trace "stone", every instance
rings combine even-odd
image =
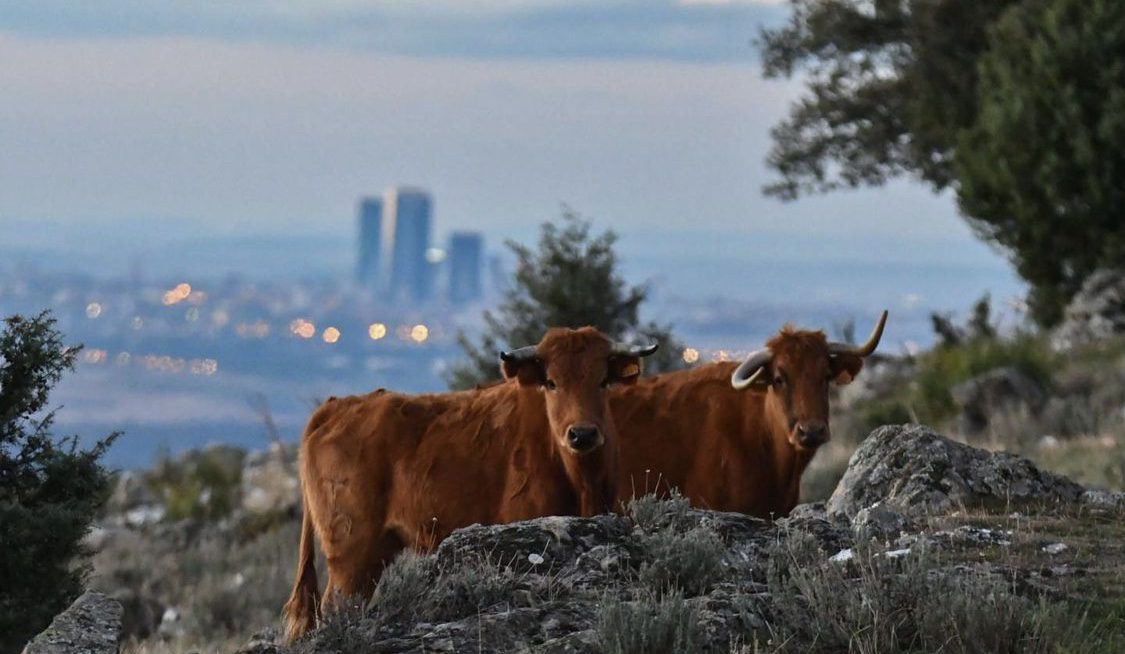
[[[280,443],[273,443],[267,452],[253,454],[247,457],[241,475],[241,508],[251,514],[262,514],[282,512],[295,512],[299,509],[301,500],[299,478],[295,450]]]
[[[950,393],[960,412],[957,419],[957,432],[968,435],[980,434],[988,428],[993,416],[1000,412],[1027,411],[1034,415],[1042,409],[1046,401],[1046,394],[1040,384],[1016,367],[1005,366],[974,377],[951,388]]]
[[[908,517],[949,512],[961,506],[987,506],[1000,507],[1025,503],[1043,503],[1076,502],[1085,489],[1067,478],[1040,470],[1027,459],[1008,453],[994,453],[953,441],[922,425],[881,426],[873,431],[854,453],[846,471],[826,505],[827,514],[844,514],[851,520],[863,509],[878,504]]]
[[[914,528],[913,522],[907,517],[898,512],[878,504],[860,509],[852,519],[852,527],[857,539],[866,540],[890,541],[896,538],[904,532]]]
[[[1052,331],[1051,342],[1053,349],[1063,351],[1125,333],[1125,270],[1102,269],[1095,272],[1086,279],[1078,293],[1073,297],[1065,310],[1062,322]]]
[[[75,600],[64,612],[56,616],[48,628],[33,639],[23,650],[23,654],[114,654],[118,653],[122,611],[119,603],[102,593],[88,591]]]

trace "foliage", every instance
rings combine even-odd
[[[781,78],[803,72],[808,93],[792,107],[789,117],[771,130],[774,144],[767,161],[782,179],[766,188],[767,193],[790,200],[802,194],[883,183],[893,177],[911,173],[939,191],[955,182],[952,160],[959,130],[971,124],[977,113],[976,61],[988,47],[987,28],[1013,0],[790,0],[792,15],[787,26],[761,32],[759,42],[766,78]]]
[[[98,462],[117,435],[111,435],[85,450],[78,448],[77,437],[55,440],[50,433],[54,412],[47,408],[51,389],[74,364],[79,348],[66,348],[51,316],[46,313],[30,318],[8,317],[0,334],[0,526],[0,652],[18,651],[28,639],[41,630],[81,592],[89,553],[80,544],[108,491],[109,475]]]
[[[854,407],[853,428],[865,434],[879,425],[912,422],[940,425],[955,414],[957,408],[951,393],[953,387],[974,377],[1002,367],[1014,367],[1046,389],[1051,389],[1060,362],[1043,334],[1022,329],[1002,335],[992,321],[987,295],[976,303],[966,325],[956,325],[947,318],[936,314],[932,316],[939,341],[931,350],[918,355],[910,383],[899,386],[887,394],[868,399]]]
[[[703,631],[699,623],[698,612],[679,595],[675,593],[659,597],[649,597],[633,602],[610,599],[602,603],[597,629],[603,652],[610,654],[645,654],[653,652],[685,652],[700,651],[705,641]]]
[[[1008,251],[1020,275],[1033,285],[1029,302],[1034,316],[1045,325],[1059,321],[1065,304],[1091,272],[1102,266],[1119,266],[1125,255],[1125,113],[1125,5],[1117,0],[1028,0],[1008,10],[989,32],[990,47],[979,63],[979,113],[957,143],[955,162],[960,206],[982,238]]]
[[[926,651],[974,652],[1051,652],[1061,643],[1062,612],[1016,592],[1016,584],[986,567],[974,568],[963,566],[947,568],[923,549],[916,548],[900,558],[860,550],[848,563],[826,561],[821,551],[803,538],[789,538],[771,554],[767,576],[773,611],[770,622],[775,642],[785,643],[778,651],[886,653]]]
[[[176,459],[163,455],[153,470],[146,475],[146,484],[162,501],[166,509],[166,519],[173,522],[187,518],[192,518],[212,521],[228,516],[234,509],[239,499],[242,472],[243,452],[236,448],[216,446],[188,453]]]
[[[659,342],[660,349],[645,361],[646,369],[657,372],[675,369],[682,365],[679,355],[682,349],[671,334],[669,326],[639,320],[639,310],[649,293],[644,286],[629,286],[620,275],[615,250],[616,234],[610,230],[598,235],[591,234],[591,223],[566,209],[560,223],[543,223],[537,251],[511,240],[506,243],[518,260],[513,286],[506,292],[504,302],[495,312],[484,311],[486,329],[475,344],[463,333],[458,340],[468,359],[454,366],[447,375],[447,381],[454,389],[464,389],[501,379],[497,356],[500,350],[538,343],[548,328],[594,326],[613,339]]]

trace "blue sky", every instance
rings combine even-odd
[[[788,257],[819,256],[839,242],[901,242],[924,258],[959,257],[992,264],[999,258],[974,240],[949,198],[908,183],[784,204],[761,196],[760,187],[772,178],[764,163],[770,130],[801,91],[798,81],[763,81],[751,42],[761,25],[777,25],[788,15],[784,2],[772,1],[566,0],[437,0],[432,2],[327,0],[29,2],[0,0],[0,221],[8,244],[54,238],[66,226],[87,247],[104,233],[107,247],[127,244],[120,235],[185,238],[231,234],[339,234],[352,232],[356,199],[394,184],[424,185],[434,193],[437,232],[480,227],[493,239],[531,236],[536,223],[556,216],[563,202],[653,250],[734,255],[758,243],[783,244]],[[673,238],[688,231],[710,235],[692,242]],[[871,257],[863,248],[849,247],[848,257]]]

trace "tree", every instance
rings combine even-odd
[[[771,130],[774,143],[766,161],[780,174],[780,180],[766,187],[765,193],[792,200],[802,194],[881,184],[894,177],[911,174],[941,191],[955,182],[952,161],[959,131],[976,117],[976,61],[987,48],[987,28],[1014,0],[790,0],[792,15],[786,27],[762,32],[758,41],[766,78],[792,77],[797,72],[805,73],[808,94],[792,107],[788,118]]]
[[[1010,255],[1019,274],[1032,285],[1029,303],[1034,318],[1048,326],[1060,320],[1065,304],[1091,272],[1102,266],[1121,266],[1125,258],[1125,2],[1118,0],[1029,0],[1007,11],[989,32],[991,46],[980,61],[979,108],[974,121],[960,136],[955,155],[959,205],[981,237],[999,245]]]
[[[66,370],[72,370],[79,348],[65,348],[51,318],[45,313],[29,319],[17,316],[6,319],[0,335],[0,581],[0,652],[18,652],[27,640],[43,628],[81,592],[88,554],[80,544],[108,491],[109,475],[98,462],[117,434],[100,441],[87,450],[78,449],[76,437],[55,441],[49,434],[54,412],[47,409],[50,390]]]
[[[565,207],[561,224],[543,223],[537,251],[510,240],[505,243],[518,259],[513,287],[506,292],[504,301],[496,312],[484,311],[486,329],[475,344],[463,333],[458,340],[468,359],[452,367],[446,377],[451,388],[464,389],[501,379],[497,356],[500,350],[537,343],[548,328],[593,325],[612,339],[658,341],[661,348],[645,362],[650,371],[659,372],[682,367],[682,348],[672,335],[669,326],[639,321],[639,308],[649,294],[644,286],[628,286],[618,273],[618,262],[613,248],[617,237],[612,230],[593,236],[590,223]]]

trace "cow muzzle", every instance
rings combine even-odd
[[[601,431],[598,427],[591,425],[574,425],[567,430],[566,437],[566,444],[569,449],[578,454],[586,454],[600,447],[604,442],[604,437]]]
[[[796,438],[799,445],[804,448],[811,449],[817,448],[825,443],[829,440],[830,435],[828,427],[826,423],[819,421],[806,421],[798,424],[796,430]]]

